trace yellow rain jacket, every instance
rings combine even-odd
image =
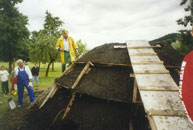
[[[76,58],[75,53],[75,49],[79,48],[78,47],[76,43],[75,43],[73,38],[72,37],[68,37],[69,49],[70,52],[68,53],[70,53],[71,61],[75,61],[75,56]],[[56,46],[57,51],[58,49],[59,48],[65,49],[64,48],[64,39],[62,35],[58,40]],[[66,54],[64,52],[60,51],[61,63],[64,64],[65,64],[64,55]]]

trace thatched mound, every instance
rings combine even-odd
[[[35,108],[30,112],[26,119],[29,123],[22,129],[37,130],[126,130],[130,129],[129,121],[132,121],[134,129],[139,129],[148,130],[148,122],[145,116],[145,113],[142,105],[131,104],[132,99],[133,85],[133,78],[129,76],[132,71],[132,67],[91,67],[91,71],[86,75],[82,78],[77,87],[73,90],[70,89],[72,85],[82,70],[85,65],[76,65],[74,69],[68,74],[56,79],[55,82],[60,87],[55,94],[53,98],[49,99],[45,105],[41,109]],[[94,63],[104,62],[106,63],[125,64],[130,65],[130,62],[128,54],[127,49],[114,49],[114,45],[117,43],[107,44],[97,47],[89,52],[77,61],[80,62],[86,62],[90,61]],[[160,48],[156,48],[155,50],[158,54],[161,60],[163,60],[168,67],[172,76],[177,83],[179,80],[179,76],[176,70],[174,70],[178,67],[170,67],[173,66],[180,66],[183,57],[180,55],[172,48],[169,46],[165,45]],[[70,111],[64,120],[61,120],[61,118],[64,113],[62,112],[58,114],[62,109],[65,109],[72,95],[71,92],[76,93],[76,97],[73,105]],[[58,113],[55,124],[51,124],[55,118]]]

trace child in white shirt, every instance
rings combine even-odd
[[[8,78],[9,74],[7,70],[5,70],[5,66],[2,65],[1,68],[0,75],[2,87],[2,93],[7,95],[9,92],[8,82]]]

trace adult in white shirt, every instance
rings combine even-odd
[[[8,82],[8,78],[9,74],[7,70],[5,70],[5,66],[2,65],[1,68],[0,75],[2,87],[2,93],[7,95],[9,92]]]
[[[15,69],[15,76],[17,76],[17,80],[18,94],[18,107],[21,107],[23,104],[23,98],[24,88],[25,86],[28,92],[29,98],[30,96],[30,101],[31,103],[35,101],[34,90],[33,92],[32,83],[32,75],[31,71],[27,65],[24,65],[24,64],[23,60],[19,59],[17,62],[18,66]]]

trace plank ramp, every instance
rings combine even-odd
[[[186,115],[184,108],[181,103],[180,97],[179,96],[178,87],[169,73],[166,69],[162,62],[147,41],[127,41],[127,47],[131,62],[134,73],[135,79],[134,94],[136,93],[136,89],[138,89],[142,100],[143,105],[149,121],[150,126],[152,130],[193,130],[193,127],[190,123]],[[133,98],[136,98],[135,94]]]

